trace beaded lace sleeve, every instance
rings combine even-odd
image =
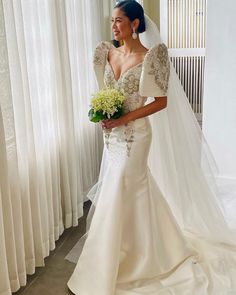
[[[147,97],[159,97],[167,95],[168,86],[170,71],[170,65],[168,53],[168,49],[164,43],[155,46],[150,49],[146,55],[144,61],[143,68],[140,81],[140,95]]]
[[[100,89],[102,89],[104,86],[104,73],[106,61],[107,53],[112,47],[114,47],[110,42],[104,41],[102,42],[100,42],[96,47],[94,52],[93,63],[94,69],[96,76],[99,88]]]

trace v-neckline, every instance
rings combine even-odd
[[[127,70],[120,74],[119,78],[117,80],[115,74],[115,73],[113,69],[113,68],[108,60],[108,58],[106,58],[106,61],[110,68],[111,69],[114,80],[118,83],[125,74],[126,74],[131,70],[143,64],[144,61],[141,62],[136,64],[136,65],[133,66],[127,69]]]
[[[109,52],[111,48],[116,48],[115,47],[115,46],[111,44],[113,46],[107,50],[106,57],[106,62],[109,66],[112,72],[114,80],[115,80],[117,84],[118,83],[122,77],[126,74],[131,70],[141,65],[143,65],[145,59],[147,55],[150,51],[152,47],[148,49],[148,51],[146,53],[142,62],[138,63],[135,65],[127,69],[127,70],[120,74],[119,78],[117,80],[115,74],[115,73],[112,66],[111,65],[108,59]]]

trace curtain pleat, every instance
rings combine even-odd
[[[92,65],[93,51],[97,43],[104,38],[101,1],[51,0],[0,0],[0,195],[0,295],[8,295],[26,284],[26,275],[35,273],[35,266],[44,266],[44,259],[55,247],[55,242],[60,236],[65,228],[78,225],[78,220],[83,214],[83,205],[88,190],[97,181],[102,151],[102,139],[99,127],[89,122],[87,116],[91,95],[97,90]]]

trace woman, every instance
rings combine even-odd
[[[106,120],[102,122],[105,143],[102,168],[98,184],[91,191],[90,196],[93,195],[93,202],[88,219],[93,221],[88,226],[85,244],[74,272],[68,283],[69,287],[74,294],[87,295],[97,295],[166,294],[200,294],[223,294],[236,290],[227,277],[222,284],[212,285],[214,273],[221,277],[214,267],[215,259],[211,270],[211,264],[198,259],[202,251],[208,250],[207,255],[213,250],[190,235],[191,229],[188,233],[185,226],[190,219],[181,220],[177,209],[174,215],[152,175],[148,166],[148,159],[152,136],[151,126],[148,116],[155,113],[159,116],[169,108],[167,96],[170,68],[167,49],[163,42],[148,49],[140,42],[139,35],[145,31],[145,19],[143,9],[136,1],[121,1],[114,9],[112,17],[112,30],[117,41],[123,40],[124,45],[117,49],[107,42],[100,43],[95,50],[94,67],[100,89],[107,86],[121,90],[125,93],[125,114],[117,120]],[[199,226],[204,234],[203,221],[199,216]],[[154,97],[154,101],[145,105],[147,97]],[[197,229],[198,223],[193,222],[193,229]],[[197,187],[203,187],[203,182],[199,182]]]

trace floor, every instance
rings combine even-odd
[[[60,238],[56,243],[56,249],[51,252],[50,256],[45,259],[45,267],[41,267],[36,269],[36,273],[34,275],[28,276],[27,281],[27,285],[21,288],[18,292],[14,293],[14,295],[65,295],[72,294],[67,287],[67,282],[76,265],[64,259],[68,252],[71,250],[78,240],[83,234],[85,232],[86,218],[90,204],[90,202],[85,202],[84,207],[84,216],[79,219],[79,226],[65,230],[63,234]]]

